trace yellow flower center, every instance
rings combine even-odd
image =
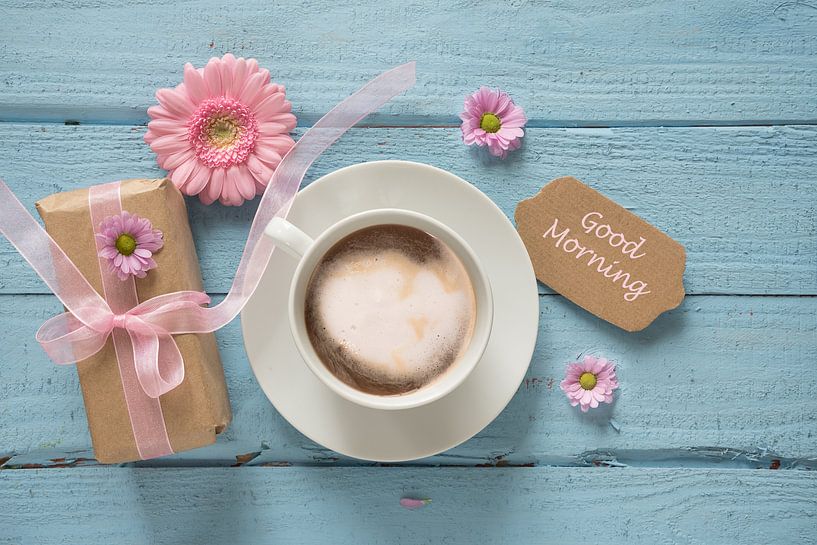
[[[241,128],[234,118],[227,116],[219,115],[221,116],[215,116],[208,121],[207,126],[204,131],[209,145],[216,148],[226,148],[231,146],[241,137]]]
[[[499,118],[495,114],[491,113],[486,113],[481,116],[480,127],[485,131],[489,133],[495,133],[500,130],[501,126],[501,122]]]
[[[135,250],[137,246],[135,239],[131,235],[127,234],[121,234],[117,239],[115,243],[115,247],[119,253],[126,256],[130,256]]]
[[[584,372],[579,378],[579,382],[581,387],[585,390],[592,390],[596,386],[597,382],[596,376],[590,372]]]

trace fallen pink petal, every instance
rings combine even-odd
[[[423,499],[405,498],[400,499],[400,505],[405,508],[412,510],[419,509],[431,503],[431,499]]]

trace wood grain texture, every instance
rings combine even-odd
[[[632,335],[606,324],[557,296],[542,296],[541,300],[540,331],[529,373],[510,405],[495,421],[473,439],[442,455],[424,460],[419,464],[546,464],[579,465],[621,457],[620,463],[631,465],[682,465],[686,454],[708,457],[714,464],[740,458],[746,467],[769,467],[771,458],[792,467],[817,466],[817,402],[812,353],[817,343],[817,297],[693,297],[642,332]],[[75,370],[50,364],[32,336],[41,321],[60,309],[53,296],[0,296],[0,404],[0,455],[29,454],[9,465],[50,464],[53,458],[89,457],[90,441]],[[202,449],[144,465],[181,464],[199,465],[209,458],[213,465],[232,465],[238,456],[251,454],[250,464],[355,464],[303,437],[274,410],[258,386],[248,365],[237,320],[217,333],[235,419],[212,450]],[[585,352],[603,355],[616,361],[621,382],[615,404],[584,415],[568,404],[558,386],[566,364]],[[612,417],[619,431],[609,424]]]
[[[303,123],[310,123],[370,77],[391,66],[416,58],[419,70],[417,87],[385,108],[374,122],[409,124],[455,123],[464,95],[484,84],[503,87],[525,107],[534,125],[758,123],[817,120],[814,89],[817,78],[817,10],[807,2],[698,0],[679,4],[655,0],[627,0],[613,4],[568,0],[545,4],[539,2],[463,1],[441,3],[355,0],[334,5],[321,1],[284,0],[273,5],[261,0],[232,3],[204,0],[169,3],[149,0],[134,4],[105,0],[71,0],[55,4],[10,0],[0,6],[0,80],[3,84],[0,120],[21,120],[142,122],[156,88],[178,84],[185,61],[201,66],[211,56],[229,52],[258,58],[287,89]]]
[[[797,469],[817,469],[817,387],[813,367],[817,330],[817,4],[779,0],[556,2],[350,0],[336,5],[316,0],[267,2],[67,0],[47,3],[5,0],[0,9],[0,173],[28,205],[48,193],[125,177],[162,175],[141,136],[155,88],[178,84],[184,61],[200,66],[211,56],[229,52],[258,58],[287,89],[302,130],[373,75],[412,58],[418,60],[418,85],[366,121],[371,128],[352,130],[313,166],[307,180],[356,162],[393,158],[426,162],[450,170],[478,186],[511,217],[515,204],[557,176],[574,175],[665,231],[688,247],[686,289],[693,297],[640,334],[626,334],[542,289],[540,334],[529,373],[509,407],[478,436],[446,453],[402,467],[366,467],[313,443],[296,431],[270,406],[249,370],[237,321],[217,333],[236,419],[216,445],[126,467],[95,467],[75,370],[51,365],[32,337],[40,323],[62,309],[3,239],[0,248],[0,544],[368,543],[761,544],[814,544],[817,524],[816,473]],[[530,120],[525,146],[502,163],[461,145],[456,117],[465,95],[483,84],[503,87],[525,108]],[[208,292],[220,294],[228,289],[254,208],[204,207],[191,200],[190,215]],[[616,360],[622,385],[614,405],[583,415],[569,407],[558,387],[565,364],[587,351]],[[402,496],[433,498],[432,505],[412,513],[397,505]]]
[[[498,544],[551,543],[585,545],[589,543],[763,545],[777,543],[793,545],[813,543],[817,512],[814,494],[817,478],[814,472],[536,468],[480,470],[440,468],[352,468],[136,469],[89,468],[74,470],[0,471],[4,515],[0,520],[0,544],[34,543],[41,545],[72,543],[161,544],[200,543],[296,543],[304,545],[334,543],[397,544],[409,543]],[[431,504],[414,512],[400,507],[399,498],[406,496],[432,499]]]
[[[511,218],[517,202],[536,193],[549,180],[570,173],[663,230],[687,247],[686,293],[773,294],[817,294],[817,155],[813,151],[817,127],[794,126],[790,127],[700,128],[529,129],[524,148],[502,163],[461,144],[458,129],[405,128],[352,130],[316,162],[307,175],[307,182],[343,166],[365,161],[396,158],[424,162],[452,171],[479,187]],[[145,127],[109,126],[74,126],[0,123],[0,173],[27,205],[53,192],[128,177],[155,177],[163,175],[150,150],[141,139]],[[225,293],[230,286],[255,205],[241,207],[203,206],[195,199],[190,200],[190,216],[206,287],[212,293]],[[0,240],[0,293],[45,293],[45,287],[5,240]]]

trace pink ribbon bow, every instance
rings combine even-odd
[[[415,80],[415,63],[411,62],[392,69],[376,77],[331,110],[303,135],[278,165],[259,203],[233,283],[225,299],[216,307],[206,307],[210,298],[204,293],[186,291],[164,294],[138,304],[135,292],[110,294],[108,290],[121,290],[121,284],[104,283],[107,301],[97,293],[63,251],[0,179],[0,233],[6,236],[65,306],[68,312],[47,320],[37,333],[37,339],[55,364],[66,364],[85,359],[101,350],[112,335],[137,448],[142,459],[173,453],[165,429],[158,397],[181,384],[184,377],[183,360],[172,334],[209,333],[221,328],[237,316],[258,285],[275,246],[262,232],[273,217],[286,217],[305,173],[317,157],[351,127],[394,97],[412,86]],[[96,208],[93,191],[106,192],[119,187],[118,183],[91,187],[91,213],[100,212],[117,199],[101,198]],[[132,354],[123,349],[130,340]]]
[[[139,383],[147,396],[157,398],[178,386],[184,380],[184,366],[182,356],[172,335],[190,332],[203,318],[203,306],[209,303],[210,297],[201,292],[181,291],[156,297],[139,304],[122,314],[114,314],[106,302],[101,300],[95,308],[82,310],[92,315],[93,319],[86,325],[69,312],[54,317],[46,321],[37,332],[36,338],[52,361],[57,364],[69,364],[86,359],[101,350],[115,328],[120,328],[127,332],[132,345],[134,366]]]

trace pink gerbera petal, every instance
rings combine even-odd
[[[206,186],[210,182],[211,170],[208,166],[199,163],[197,171],[192,174],[188,182],[187,190],[187,194],[192,195],[198,195]]]
[[[196,160],[191,158],[190,160],[184,162],[177,168],[170,172],[170,177],[173,182],[180,190],[184,191],[184,188],[188,181],[191,175],[195,170],[198,164]]]
[[[176,119],[177,116],[167,110],[161,106],[150,106],[147,110],[148,115],[153,119]]]
[[[162,88],[156,92],[156,98],[165,109],[175,115],[180,117],[192,115],[194,108],[187,95],[175,89]]]
[[[282,158],[280,154],[271,146],[256,150],[255,155],[261,160],[265,163],[269,165],[276,165],[280,162]]]
[[[273,93],[259,101],[253,108],[254,113],[259,117],[262,117],[268,115],[273,116],[282,110],[285,102],[286,102],[285,97],[282,93]]]
[[[210,182],[203,192],[198,195],[202,202],[209,205],[218,200],[221,194],[226,174],[224,168],[215,168],[211,170],[211,175]]]
[[[184,67],[184,80],[188,94],[193,103],[197,105],[209,96],[208,89],[203,77],[190,63],[186,63]]]
[[[182,152],[188,149],[189,145],[187,141],[186,135],[174,134],[167,134],[154,139],[151,144],[151,148],[158,154],[162,154],[167,155]]]
[[[237,205],[241,203],[242,199],[235,183],[235,179],[225,173],[224,181],[221,195],[219,200],[222,204],[231,205]]]
[[[173,89],[159,89],[155,95],[160,104],[147,109],[151,120],[144,138],[156,154],[158,164],[168,170],[168,176],[181,191],[189,195],[198,195],[201,201],[208,204],[218,200],[224,204],[239,205],[261,193],[283,157],[295,143],[288,134],[296,125],[296,118],[291,112],[292,104],[286,100],[284,87],[270,81],[270,71],[260,68],[254,59],[236,58],[229,53],[222,57],[210,59],[204,68],[198,69],[187,63],[183,71],[183,82]]]
[[[264,76],[259,71],[250,75],[240,94],[239,99],[243,104],[252,105],[254,104],[264,84],[263,82]]]
[[[204,78],[208,91],[208,96],[211,97],[223,96],[220,67],[221,62],[220,59],[214,57],[209,60],[204,69]]]
[[[246,82],[248,71],[248,65],[246,59],[242,58],[238,58],[233,68],[230,91],[230,95],[233,99],[239,97],[242,90]]]
[[[255,195],[255,186],[254,179],[248,169],[243,165],[239,166],[233,166],[227,169],[227,177],[236,187],[242,199],[252,199]]]
[[[222,87],[222,93],[229,98],[234,98],[238,95],[234,91],[234,70],[238,60],[231,53],[227,53],[222,58],[222,62],[220,68]]]
[[[158,119],[151,123],[150,130],[158,135],[179,134],[186,136],[187,130],[186,126],[181,126],[172,120],[168,119]]]
[[[160,167],[170,170],[176,169],[183,163],[189,160],[193,160],[195,158],[193,150],[188,148],[183,151],[166,156],[158,157],[157,158],[160,162]]]
[[[247,162],[247,166],[257,183],[264,187],[268,184],[273,172],[273,165],[267,165],[255,156],[251,156]]]

